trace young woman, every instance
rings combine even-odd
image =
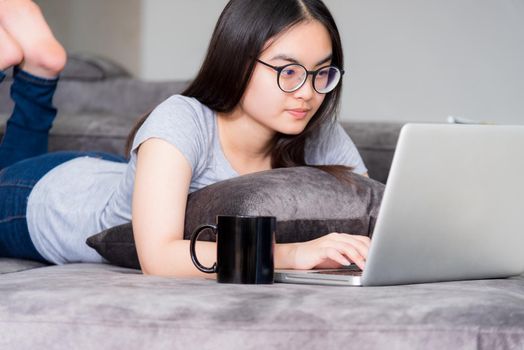
[[[334,120],[339,102],[343,69],[342,48],[337,28],[329,11],[320,0],[230,0],[219,18],[204,62],[197,76],[185,92],[167,99],[140,123],[133,132],[129,162],[110,155],[63,152],[46,154],[47,134],[56,111],[50,106],[57,75],[63,66],[62,58],[47,47],[59,47],[34,4],[27,0],[0,0],[0,46],[11,46],[18,55],[16,59],[1,63],[0,69],[21,62],[16,68],[12,95],[16,106],[6,128],[6,134],[0,149],[0,199],[0,255],[46,261],[57,264],[72,262],[101,262],[102,258],[84,243],[87,237],[110,227],[132,220],[137,250],[142,270],[145,274],[184,276],[201,275],[192,263],[189,252],[189,241],[183,240],[184,216],[188,194],[210,184],[240,175],[281,167],[314,165],[334,174],[350,166],[355,172],[366,176],[366,169],[352,141]],[[370,242],[368,238],[344,233],[331,233],[312,241],[290,244],[277,244],[275,248],[275,267],[306,269],[317,267],[336,267],[354,262],[363,269]],[[216,261],[216,243],[200,241],[197,247],[199,259],[206,265]],[[47,28],[43,35],[36,38],[31,26],[34,21]],[[31,7],[31,17],[15,16]]]

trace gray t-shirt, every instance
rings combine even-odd
[[[193,98],[176,95],[166,100],[155,109],[140,128],[135,137],[128,163],[118,163],[90,157],[80,157],[64,163],[51,170],[38,182],[29,196],[27,214],[28,225],[31,238],[36,248],[43,257],[52,263],[59,264],[77,262],[103,262],[102,257],[85,244],[85,240],[90,236],[108,228],[131,221],[131,201],[135,175],[137,150],[140,144],[151,138],[160,138],[172,144],[185,156],[192,168],[192,178],[189,191],[193,192],[213,183],[235,177],[239,175],[231,166],[223,154],[217,130],[217,120],[215,112]],[[335,123],[323,127],[306,144],[306,162],[313,165],[328,164],[336,164],[352,166],[357,174],[368,172],[352,141],[339,124]]]

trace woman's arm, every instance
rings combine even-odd
[[[189,240],[183,240],[186,205],[192,173],[189,162],[176,147],[163,140],[154,138],[143,142],[138,151],[137,165],[132,207],[133,228],[136,247],[141,267],[144,274],[171,276],[213,276],[201,272],[193,265],[189,252]],[[275,268],[284,268],[309,269],[316,267],[337,267],[348,264],[350,260],[363,269],[369,245],[369,237],[333,233],[307,242],[288,244],[276,244],[275,249]],[[196,245],[198,258],[205,266],[212,266],[216,259],[216,242],[200,242]]]
[[[159,275],[192,276],[205,275],[195,268],[189,255],[189,241],[183,239],[185,211],[192,173],[190,164],[178,149],[166,141],[152,138],[142,143],[138,150],[137,164],[132,206],[132,218],[135,243],[142,271],[146,274]],[[197,242],[197,253],[202,263],[209,266],[216,261],[216,243],[210,242]]]

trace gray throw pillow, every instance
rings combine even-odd
[[[108,58],[89,54],[82,54],[77,53],[73,54],[68,54],[67,62],[65,68],[60,74],[60,80],[89,81],[99,81],[107,79],[124,78],[128,78],[132,76],[124,67]],[[11,68],[6,71],[7,80],[11,80],[13,72]]]
[[[61,80],[91,81],[95,81],[118,78],[126,78],[131,76],[129,72],[119,64],[105,57],[97,56],[90,54],[80,54],[70,54],[68,57],[68,61],[63,72],[60,75]]]
[[[276,169],[245,175],[213,184],[191,194],[188,198],[185,220],[184,238],[189,239],[192,232],[200,225],[208,223],[214,224],[216,215],[260,215],[277,217],[277,226],[276,239],[277,243],[301,242],[317,238],[332,232],[340,232],[371,236],[385,186],[379,182],[350,172],[352,184],[347,183],[321,170],[310,167],[293,167]],[[112,264],[140,269],[134,242],[131,222],[106,230],[89,238],[86,243]],[[205,232],[198,237],[203,240],[212,240],[212,235]]]

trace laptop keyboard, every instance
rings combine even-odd
[[[336,275],[357,276],[361,276],[363,271],[355,265],[351,265],[350,267],[342,269],[336,270],[321,270],[313,272],[314,273],[318,273],[332,275]]]

